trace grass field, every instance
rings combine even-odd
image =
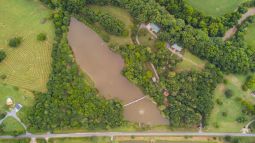
[[[51,52],[54,35],[54,26],[50,21],[44,20],[50,16],[50,11],[46,8],[42,6],[40,2],[36,0],[33,1],[29,0],[0,0],[0,11],[1,15],[0,28],[0,49],[3,49],[7,54],[6,58],[0,65],[0,75],[5,75],[8,77],[4,80],[0,80],[0,82],[31,90],[42,91],[46,91],[46,82],[48,81],[48,77],[51,70]],[[22,37],[22,43],[18,48],[14,49],[8,46],[8,40],[17,36]],[[37,41],[36,36],[40,33],[44,33],[47,35],[47,39],[45,42],[41,42]]]
[[[192,54],[187,50],[185,50],[184,57],[185,58],[188,60],[183,60],[181,63],[177,64],[176,70],[177,72],[184,71],[195,70],[199,70],[203,69],[204,65],[205,65],[206,61],[204,61]],[[192,64],[190,61],[194,62],[197,65]]]
[[[14,132],[25,133],[25,130],[21,124],[16,120],[12,117],[8,117],[3,121],[2,125],[5,127],[3,129],[5,133],[9,135],[10,134]]]
[[[244,82],[245,78],[245,76],[233,75],[229,75],[224,77],[227,81],[227,83],[218,85],[218,86],[215,91],[214,100],[219,99],[223,102],[223,105],[219,105],[215,102],[214,108],[211,115],[209,122],[208,129],[208,131],[227,132],[240,132],[241,128],[246,124],[244,123],[239,124],[241,123],[236,122],[236,118],[240,116],[243,116],[243,113],[241,111],[241,106],[240,102],[235,99],[238,97],[253,102],[255,102],[255,98],[250,96],[251,95],[247,92],[242,91],[241,86]],[[226,98],[224,94],[225,89],[230,89],[232,90],[234,95],[230,98]],[[225,118],[222,114],[224,112],[228,113],[226,117]],[[248,120],[250,120],[250,117],[247,117]],[[216,125],[217,123],[218,127],[217,129]]]
[[[237,9],[240,4],[249,0],[185,0],[185,1],[198,10],[204,13],[204,14],[217,17],[218,16],[224,15],[224,14],[233,12]]]
[[[102,33],[100,34],[106,34],[110,36],[110,43],[127,44],[131,44],[133,43],[131,37],[131,30],[134,25],[133,22],[133,20],[129,13],[125,10],[117,7],[109,6],[96,6],[94,5],[89,7],[95,10],[100,11],[104,13],[107,13],[111,15],[124,22],[126,26],[126,30],[127,28],[129,32],[129,36],[125,37],[118,36],[112,35],[107,34],[102,28],[98,27]]]
[[[255,37],[255,23],[251,24],[250,24],[248,28],[247,33],[246,31],[244,38],[245,36],[245,41],[247,42],[248,46],[250,46],[254,48],[255,48],[255,42],[254,37],[255,39],[254,35]]]

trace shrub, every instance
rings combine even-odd
[[[15,37],[9,40],[9,46],[13,48],[14,48],[18,47],[21,43],[22,38],[20,37]]]
[[[0,77],[0,79],[4,80],[8,77],[4,74],[2,74]]]
[[[230,142],[232,138],[231,136],[225,136],[224,139],[225,141]]]
[[[219,105],[222,105],[223,103],[220,99],[216,99],[216,103]]]
[[[226,117],[227,116],[227,112],[222,112],[222,116]]]
[[[46,34],[42,33],[41,33],[37,35],[37,40],[40,41],[45,41],[47,38]]]
[[[6,57],[6,53],[4,51],[0,51],[0,62],[2,62]]]
[[[242,116],[239,117],[235,120],[239,123],[243,123],[247,121],[246,117]]]
[[[229,89],[227,89],[224,94],[226,94],[224,95],[228,98],[231,98],[233,95],[233,91]]]

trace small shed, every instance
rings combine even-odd
[[[146,28],[151,31],[155,33],[158,33],[160,31],[160,27],[157,25],[153,23],[150,23],[146,25]]]
[[[177,44],[174,44],[172,47],[175,51],[180,52],[181,52],[183,48]]]

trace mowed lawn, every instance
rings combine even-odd
[[[125,23],[126,27],[127,30],[128,28],[129,34],[129,35],[125,37],[119,36],[111,35],[107,33],[102,29],[100,27],[96,27],[100,29],[101,34],[106,34],[110,36],[110,43],[127,44],[131,44],[133,43],[131,37],[131,31],[133,26],[134,26],[132,17],[130,15],[126,10],[116,7],[112,6],[103,6],[91,5],[90,8],[92,8],[94,10],[100,11],[104,13],[107,13],[116,18],[120,20]]]
[[[215,100],[214,108],[211,114],[208,127],[207,130],[213,132],[213,131],[220,132],[240,132],[240,131],[246,123],[248,123],[251,118],[243,114],[241,110],[242,110],[242,106],[240,102],[236,100],[238,97],[243,99],[254,103],[255,102],[255,98],[250,95],[249,92],[244,92],[241,88],[241,87],[244,82],[246,77],[241,75],[228,75],[224,77],[227,81],[227,83],[225,84],[221,84],[216,88],[214,96],[214,102]],[[237,123],[236,118],[241,116],[243,116],[247,117],[248,122],[242,123]],[[228,89],[229,89],[233,91],[233,96],[230,98],[225,97],[224,92]],[[218,99],[223,103],[222,105],[218,105],[216,102],[217,98]],[[223,116],[222,114],[223,112],[227,112],[227,116]]]
[[[211,16],[215,16],[215,17],[224,15],[225,14],[233,12],[237,9],[240,4],[249,0],[185,0],[185,1],[198,10],[202,12],[207,15]]]
[[[51,52],[54,35],[54,27],[50,20],[46,20],[50,15],[50,11],[42,5],[39,1],[23,0],[0,0],[0,11],[1,15],[0,26],[0,49],[5,51],[7,55],[6,59],[0,64],[0,76],[5,75],[8,77],[3,80],[1,78],[0,83],[5,83],[19,87],[31,90],[40,91],[46,91],[46,85],[51,69]],[[17,48],[10,48],[8,45],[9,38],[10,39],[17,36],[22,37],[22,41],[21,45]],[[45,33],[47,36],[47,40],[43,42],[37,41],[36,36],[40,33]]]

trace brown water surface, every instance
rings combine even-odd
[[[94,82],[96,87],[101,95],[108,99],[117,98],[122,101],[124,105],[131,102],[136,100],[145,96],[142,91],[125,78],[121,73],[124,66],[124,62],[120,55],[114,53],[109,49],[107,45],[95,32],[85,25],[72,17],[69,29],[68,38],[69,43],[74,53],[77,62],[83,71],[89,75]],[[147,98],[145,98],[137,102],[128,106],[124,107],[124,115],[127,120],[134,122],[139,122],[153,125],[160,124],[168,124],[168,121],[161,116],[159,111],[155,104]]]

